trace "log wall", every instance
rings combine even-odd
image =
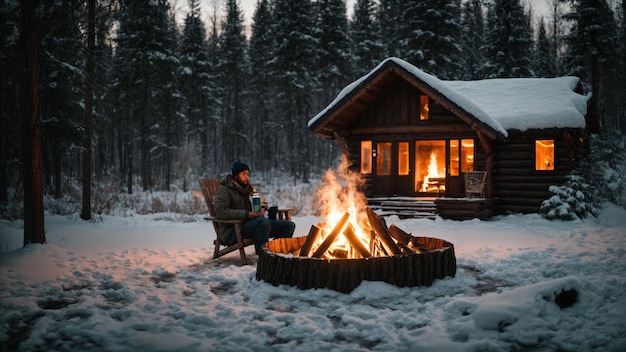
[[[578,140],[583,135],[575,131],[539,131],[541,132],[510,133],[507,142],[494,145],[493,196],[499,200],[496,209],[497,214],[514,213],[533,213],[538,212],[542,202],[553,195],[548,188],[552,185],[562,185],[565,180],[565,176],[575,168],[576,161],[584,157],[585,153],[584,141]],[[555,170],[545,171],[539,171],[535,170],[534,144],[536,139],[555,139]],[[571,139],[572,134],[579,134],[576,138],[577,143],[573,144],[566,141]]]

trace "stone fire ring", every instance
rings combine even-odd
[[[401,287],[430,286],[434,280],[455,276],[457,267],[453,244],[438,238],[412,236],[410,240],[414,246],[424,249],[420,253],[406,254],[391,256],[351,259],[324,259],[308,257],[296,257],[287,254],[300,250],[307,237],[285,238],[279,238],[266,243],[258,259],[256,275],[256,279],[277,286],[281,284],[296,286],[301,289],[320,288],[327,288],[348,294],[364,280],[373,281],[381,281]]]

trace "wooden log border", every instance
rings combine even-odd
[[[321,288],[326,288],[345,293],[349,293],[364,280],[373,281],[383,281],[401,287],[430,286],[437,279],[455,276],[457,268],[453,244],[442,239],[425,237],[417,237],[411,236],[410,240],[415,247],[425,250],[419,253],[403,254],[392,256],[350,259],[330,259],[290,256],[289,253],[298,253],[306,241],[306,237],[286,238],[279,238],[266,243],[258,259],[256,279],[276,286],[284,284],[302,289]]]

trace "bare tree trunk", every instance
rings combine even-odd
[[[83,160],[83,191],[82,208],[80,216],[83,220],[91,220],[91,177],[92,147],[92,115],[93,109],[94,69],[95,32],[95,0],[88,0],[88,44],[86,70],[85,110],[85,128]]]
[[[35,11],[37,4],[36,0],[24,0],[20,2],[21,16],[21,38],[23,49],[25,68],[24,97],[23,101],[24,121],[24,157],[23,161],[24,173],[24,247],[30,243],[45,243],[43,196],[42,169],[41,128],[39,109],[38,74],[39,76],[38,41],[37,32],[35,26]]]

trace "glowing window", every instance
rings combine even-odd
[[[461,168],[462,172],[467,172],[474,171],[474,139],[462,139],[461,142],[461,148],[462,161]]]
[[[431,141],[415,141],[415,162],[414,166],[415,170],[414,175],[415,179],[414,182],[415,192],[438,192],[445,191],[446,173],[446,140],[433,140]]]
[[[398,145],[398,175],[405,176],[409,174],[409,142],[400,142]]]
[[[554,150],[554,140],[550,139],[546,140],[535,140],[535,170],[554,170],[555,151]]]
[[[376,174],[379,175],[391,175],[391,163],[392,159],[391,146],[391,142],[386,142],[384,143],[377,143],[376,162],[377,171]]]
[[[459,140],[450,140],[450,158],[449,162],[450,172],[450,176],[459,176]]]
[[[428,120],[429,118],[429,97],[426,95],[421,95],[420,98],[420,120]]]
[[[372,170],[372,141],[361,141],[361,161],[360,166],[362,174],[371,174]]]

